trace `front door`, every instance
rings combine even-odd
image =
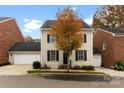
[[[63,53],[63,64],[67,64],[67,53]]]

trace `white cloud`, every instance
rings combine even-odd
[[[32,32],[38,30],[39,30],[40,26],[41,28],[42,22],[40,20],[32,19],[33,20],[24,19],[25,25],[24,24],[24,29],[22,29],[26,32]]]
[[[93,16],[92,15],[88,18],[84,19],[84,20],[87,24],[91,25],[93,21]]]
[[[29,22],[30,20],[25,18],[24,21],[25,22]]]
[[[23,31],[28,32],[30,32],[31,34],[32,31],[28,29],[24,28]]]

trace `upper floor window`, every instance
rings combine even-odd
[[[47,38],[47,42],[50,43],[51,43],[56,41],[56,37],[53,35],[49,35],[48,33]]]
[[[84,43],[86,43],[87,39],[87,37],[85,33],[83,37]]]

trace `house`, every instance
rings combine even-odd
[[[56,38],[51,36],[49,33],[50,30],[51,32],[51,26],[55,20],[48,20],[42,25],[41,30],[41,42],[18,42],[13,45],[9,50],[8,52],[9,54],[9,62],[12,64],[31,64],[35,61],[40,61],[42,65],[43,64],[47,64],[49,66],[53,68],[58,68],[59,65],[63,64],[67,64],[67,58],[65,54],[61,51],[58,50],[55,46],[55,42]],[[82,47],[78,50],[74,50],[71,57],[70,56],[72,66],[77,65],[81,65],[79,66],[86,65],[92,65],[96,67],[100,67],[101,63],[101,54],[99,50],[95,48],[94,49],[92,44],[93,40],[93,37],[92,39],[93,33],[93,29],[87,24],[85,22],[83,26],[86,27],[81,29],[83,31],[84,35],[84,42],[83,47]]]
[[[8,50],[17,42],[23,42],[24,40],[24,39],[21,32],[20,31],[20,30],[14,18],[10,17],[0,17],[0,65],[5,64],[7,63],[9,58],[8,55]]]
[[[40,51],[41,47],[40,46],[40,42],[18,42],[12,46],[9,50],[8,53],[9,51],[9,62],[12,64],[31,64],[35,61],[40,61]]]
[[[52,30],[51,25],[52,27],[53,22],[55,22],[55,20],[46,20],[42,26],[41,29],[41,61],[44,65],[44,63],[54,68],[56,68],[60,65],[63,64],[67,64],[67,59],[66,54],[63,53],[63,51],[59,51],[55,46],[55,44],[56,38],[53,36],[49,34],[50,33],[48,32]],[[70,58],[72,66],[77,65],[81,66],[84,65],[93,65],[93,40],[92,42],[93,38],[93,28],[84,22],[82,23],[84,23],[82,27],[81,31],[83,31],[84,35],[84,42],[83,47],[82,47],[78,50],[74,50],[72,53],[71,57]]]
[[[94,47],[98,49],[101,53],[102,57],[102,63],[104,67],[108,67],[109,68],[113,65],[115,61],[120,60],[124,60],[124,29],[118,28],[120,29],[107,29],[109,28],[101,29],[100,28],[96,29],[96,32],[94,33],[93,40]]]

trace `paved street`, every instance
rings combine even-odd
[[[124,79],[119,80],[115,79],[113,79],[110,83],[108,82],[100,82],[96,81],[95,83],[95,81],[93,82],[77,81],[60,80],[50,79],[49,79],[39,76],[22,75],[16,76],[17,75],[13,76],[15,75],[11,76],[7,76],[8,75],[4,76],[0,76],[0,87],[11,88],[59,88],[57,87],[66,88],[79,88],[77,87],[82,88],[101,88],[116,87],[114,88],[119,87],[124,87]]]

